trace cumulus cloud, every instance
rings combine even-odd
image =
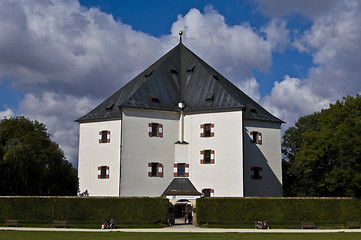
[[[257,102],[259,102],[261,98],[259,90],[259,84],[255,78],[253,76],[252,78],[243,80],[243,81],[237,84],[237,87],[250,97]]]
[[[8,108],[7,107],[4,111],[0,111],[0,120],[4,118],[9,118],[15,115],[14,114],[14,113],[12,109]]]
[[[153,60],[157,59],[163,52],[162,45],[158,39],[143,33],[135,31],[129,26],[117,21],[110,15],[102,12],[96,8],[87,9],[79,5],[78,1],[52,1],[48,0],[35,2],[21,0],[17,1],[0,1],[0,27],[1,31],[0,46],[0,72],[2,76],[10,76],[15,80],[11,83],[16,87],[23,90],[31,88],[33,92],[40,92],[46,90],[61,92],[78,96],[90,94],[97,97],[111,94],[149,64]],[[105,82],[108,87],[103,87]]]
[[[85,97],[78,98],[73,96],[53,93],[51,92],[45,92],[40,95],[35,95],[31,93],[26,94],[24,98],[19,105],[20,112],[30,119],[45,123],[48,130],[51,134],[51,139],[59,144],[60,148],[63,150],[66,157],[75,166],[77,166],[78,142],[78,124],[75,124],[74,121],[92,109],[97,103]]]
[[[293,42],[293,46],[300,51],[312,55],[315,66],[309,69],[307,78],[302,79],[294,78],[287,76],[280,82],[276,82],[270,96],[265,97],[264,101],[274,112],[287,121],[294,122],[300,116],[313,113],[312,112],[328,107],[328,103],[332,103],[344,96],[350,95],[354,95],[360,92],[361,86],[361,68],[358,66],[361,61],[361,25],[358,23],[361,18],[361,5],[359,1],[337,1],[337,4],[332,1],[328,4],[327,11],[320,11],[320,15],[312,15],[313,23],[310,29],[308,29]],[[306,11],[302,9],[298,11]]]
[[[289,37],[290,32],[287,28],[287,22],[284,20],[279,19],[275,18],[270,21],[267,25],[261,28],[261,31],[265,33],[266,34],[266,38],[267,40],[271,45],[272,50],[275,51],[283,53],[290,42],[290,35]]]
[[[252,69],[256,69],[262,71],[267,71],[272,64],[272,45],[277,43],[272,43],[268,41],[260,34],[253,30],[251,26],[247,23],[243,23],[239,25],[230,26],[225,23],[225,18],[212,8],[207,8],[203,14],[197,9],[192,9],[184,16],[179,15],[177,20],[173,25],[171,31],[173,35],[177,35],[180,29],[184,30],[183,39],[187,46],[212,66],[221,71],[228,78],[236,82],[252,77]]]
[[[271,94],[263,99],[263,105],[277,116],[287,121],[287,126],[289,126],[301,116],[307,115],[316,111],[318,111],[329,106],[330,100],[323,98],[319,96],[313,92],[311,87],[304,83],[301,79],[296,78],[292,78],[289,76],[287,74],[281,82],[275,82]]]

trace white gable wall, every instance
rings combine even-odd
[[[94,122],[84,123],[80,123],[79,155],[79,162],[78,171],[80,192],[88,191],[90,196],[119,196],[119,179],[120,167],[119,162],[120,156],[120,152],[121,120],[111,120],[109,121]],[[109,178],[103,179],[98,179],[98,166],[109,166]],[[110,143],[99,143],[99,132],[104,130],[110,131]]]
[[[245,128],[244,135],[244,149],[245,153],[244,158],[245,196],[272,196],[277,197],[282,196],[282,189],[281,144],[281,136],[280,123],[251,120],[245,120],[244,123]],[[251,143],[250,132],[255,131],[262,133],[262,144]],[[261,174],[263,179],[252,179],[252,167],[261,167],[262,169]]]
[[[185,141],[189,142],[188,149],[189,147],[189,178],[199,192],[206,188],[210,189],[214,189],[214,197],[243,197],[243,153],[242,148],[243,144],[242,129],[242,111],[234,111],[230,112],[226,112],[206,113],[185,115]],[[215,150],[215,164],[200,164],[200,150]],[[200,137],[200,124],[214,123],[214,137]]]
[[[121,187],[121,196],[144,196],[159,197],[170,183],[173,179],[174,149],[175,142],[178,141],[179,125],[179,113],[171,112],[134,109],[123,109],[123,115],[122,119],[123,123],[123,143],[121,164],[122,168]],[[158,162],[163,164],[163,169],[164,173],[163,177],[148,177],[148,162]],[[159,123],[163,125],[163,137],[149,137],[148,132],[148,123]]]

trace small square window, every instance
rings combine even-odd
[[[204,137],[210,137],[211,135],[211,124],[204,124]]]
[[[214,189],[212,189],[206,188],[208,189],[203,189],[202,191],[203,197],[213,197],[214,195]]]
[[[152,163],[152,167],[151,174],[152,172],[151,176],[158,176],[158,163]]]
[[[214,124],[212,123],[209,123],[205,124],[201,124],[200,127],[200,136],[203,137],[214,137]]]
[[[150,162],[152,163],[148,163],[148,176],[151,177],[163,177],[163,165],[161,163],[155,162]]]
[[[185,163],[178,163],[177,168],[177,176],[180,177],[184,177],[185,175]]]
[[[152,123],[152,136],[158,136],[158,125],[160,124],[156,123]]]
[[[102,131],[102,143],[107,143],[107,131]]]
[[[259,180],[262,179],[262,174],[261,176],[262,168],[260,167],[252,167],[251,170],[253,173],[254,174],[250,177],[253,179]]]
[[[257,131],[253,131],[251,132],[250,133],[251,143],[258,144],[260,144],[261,146],[262,142],[262,133]]]
[[[109,178],[109,166],[101,166],[99,167],[98,168],[98,178],[101,179],[105,179]]]
[[[149,123],[149,130],[148,132],[150,137],[163,137],[163,125],[158,123]]]
[[[110,143],[110,131],[104,130],[102,131],[100,131],[99,134],[99,143]]]
[[[211,163],[211,150],[204,150],[204,163]]]

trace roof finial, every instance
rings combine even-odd
[[[182,43],[182,38],[183,32],[181,28],[179,32],[180,38],[180,43]]]

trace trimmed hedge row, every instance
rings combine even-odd
[[[344,223],[347,221],[361,221],[361,199],[319,199],[271,198],[203,198],[197,200],[197,218],[198,224],[210,223],[219,224],[235,224],[253,223],[259,221],[267,220],[271,223],[283,224],[298,223],[301,221],[312,221],[320,223]]]
[[[161,198],[119,198],[67,197],[0,197],[0,219],[18,219],[19,221],[50,222],[54,220],[63,220],[80,223],[98,222],[100,223],[107,219],[113,218],[117,224],[143,224],[166,223],[168,215],[168,200]]]

